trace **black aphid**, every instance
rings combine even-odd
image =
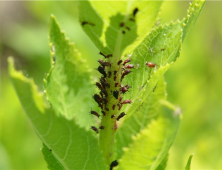
[[[87,25],[95,26],[95,24],[90,22],[84,21],[80,23],[82,24],[82,26],[89,24]]]
[[[99,119],[100,115],[95,111],[91,111],[91,115],[92,114],[98,117]]]
[[[113,96],[117,99],[118,99],[119,93],[120,92],[116,90],[114,91],[113,92]]]
[[[119,121],[119,119],[120,119],[127,114],[124,113],[126,112],[121,112],[123,113],[119,113],[121,114],[117,117],[117,121]]]
[[[112,169],[118,165],[118,164],[117,160],[113,161],[110,165],[110,170],[114,170]]]
[[[100,67],[99,65],[98,70],[104,77],[105,79],[107,75],[103,67],[101,65]]]
[[[122,62],[122,60],[119,60],[117,63],[117,65],[120,65]]]
[[[138,9],[138,8],[135,8],[133,12],[133,13],[134,18],[139,10]]]
[[[91,129],[95,131],[97,133],[99,133],[98,129],[94,126],[91,126]]]

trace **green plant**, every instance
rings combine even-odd
[[[165,85],[163,75],[176,60],[179,56],[182,42],[194,24],[204,4],[204,1],[193,1],[184,20],[161,25],[157,21],[162,2],[158,1],[132,2],[118,2],[118,6],[113,2],[89,2],[85,1],[78,4],[80,22],[84,30],[100,51],[105,60],[99,60],[100,64],[98,71],[102,74],[102,78],[96,80],[97,89],[93,84],[95,81],[91,75],[91,71],[73,44],[68,41],[60,28],[54,16],[51,17],[49,37],[52,60],[52,66],[44,81],[45,89],[44,93],[38,92],[33,80],[27,78],[20,72],[15,70],[12,58],[9,59],[9,70],[11,78],[21,103],[37,134],[43,142],[43,147],[42,151],[50,169],[113,169],[114,166],[118,169],[165,169],[169,151],[177,132],[179,126],[181,114],[179,108],[166,101]],[[190,167],[191,157],[186,168]],[[91,99],[92,95],[96,102]]]

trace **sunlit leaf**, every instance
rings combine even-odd
[[[129,146],[129,147],[124,149],[124,153],[122,157],[119,161],[119,167],[116,169],[123,170],[133,169],[140,170],[155,170],[163,160],[166,156],[173,142],[177,132],[179,126],[180,120],[180,116],[177,114],[175,114],[176,108],[172,110],[165,105],[164,110],[156,120],[151,121],[151,123],[137,135],[133,137],[133,142]]]
[[[92,98],[95,88],[92,84],[90,77],[90,72],[87,67],[87,63],[83,59],[77,50],[75,49],[74,44],[70,43],[69,41],[61,31],[58,24],[53,16],[51,18],[50,31],[50,35],[49,39],[51,44],[52,52],[52,56],[55,61],[52,61],[52,67],[50,71],[45,80],[46,94],[53,108],[57,114],[65,115],[69,119],[75,118],[76,122],[82,126],[89,128],[90,124],[93,122],[92,117],[89,113],[90,109],[96,107],[95,103]]]
[[[12,57],[9,60],[9,70],[12,81],[22,106],[25,111],[27,116],[36,132],[39,137],[47,147],[53,155],[53,159],[56,159],[61,165],[64,169],[96,169],[94,170],[106,169],[106,166],[99,148],[98,141],[91,133],[80,127],[74,122],[66,119],[61,116],[56,116],[53,110],[47,107],[45,103],[43,98],[43,94],[38,92],[36,86],[33,81],[25,77],[22,73],[15,70],[13,64]],[[48,159],[45,160],[50,160],[52,157],[52,155],[47,155],[47,152],[44,152]],[[58,166],[51,166],[51,161],[48,161],[50,168]]]

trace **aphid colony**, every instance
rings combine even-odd
[[[103,111],[101,111],[103,116],[108,116],[110,109],[112,110],[116,110],[117,113],[122,107],[122,105],[131,103],[131,100],[127,99],[128,100],[123,100],[122,101],[123,97],[122,95],[126,93],[129,90],[130,86],[128,85],[123,86],[121,83],[125,76],[127,76],[132,71],[130,70],[134,68],[134,64],[127,64],[131,61],[130,59],[126,59],[125,61],[120,60],[112,65],[116,64],[118,66],[116,67],[121,67],[121,69],[119,69],[121,73],[120,77],[120,81],[117,81],[118,71],[119,70],[110,71],[112,66],[108,61],[105,61],[101,59],[98,60],[98,61],[100,65],[99,65],[97,69],[100,74],[102,75],[98,82],[95,84],[100,91],[99,94],[94,94],[93,98],[101,109]],[[122,117],[126,115],[125,112],[121,112],[118,116],[116,114],[110,115],[110,118],[119,121]],[[108,101],[112,96],[117,101],[116,104],[113,104],[112,107],[107,107]],[[99,133],[99,129],[102,130],[106,127],[101,125],[98,130],[95,126],[90,127],[93,130],[97,133]],[[91,110],[91,114],[99,118],[100,114],[95,111]],[[106,55],[101,52],[99,54],[105,57],[105,59],[106,59],[113,56],[111,54],[107,55]],[[113,85],[109,83],[114,83],[113,84],[115,90],[112,91],[110,87]],[[113,95],[111,96],[108,95]],[[108,81],[109,78],[109,82]]]
[[[132,101],[130,99],[122,100],[123,99],[123,95],[129,90],[130,86],[129,84],[125,85],[125,86],[121,84],[123,79],[129,74],[134,67],[134,64],[130,64],[128,63],[132,60],[129,58],[125,60],[120,60],[116,63],[120,68],[121,66],[120,72],[121,70],[120,80],[118,83],[117,78],[118,70],[113,71],[109,71],[112,69],[107,69],[108,67],[110,68],[113,66],[107,61],[103,61],[105,60],[99,59],[98,61],[100,65],[97,69],[100,74],[102,75],[99,81],[95,84],[100,91],[99,94],[94,94],[93,98],[101,109],[102,115],[106,116],[110,110],[110,109],[113,110],[117,109],[118,113],[119,112],[124,104],[131,104]],[[108,97],[111,98],[107,95],[112,95],[118,102],[117,104],[113,104],[112,107],[108,108],[107,105],[109,101],[108,102]],[[116,121],[118,121],[127,114],[124,113],[126,112],[121,112],[118,116],[115,114],[110,115],[111,120],[112,119],[116,119]],[[146,62],[147,67],[152,68],[156,68],[156,64],[151,62]],[[110,54],[106,55],[101,52],[99,54],[105,57],[105,59],[112,57],[112,54]],[[99,118],[100,114],[95,111],[91,110],[91,114]],[[99,133],[99,129],[94,126],[91,127],[92,131],[93,130],[97,133]],[[113,91],[110,89],[111,85],[110,83],[114,83],[114,87],[118,89],[119,90],[113,90]],[[106,127],[101,125],[99,128],[101,130],[106,129],[104,128]],[[106,80],[113,78],[113,81],[109,81],[109,82]]]

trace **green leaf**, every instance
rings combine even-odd
[[[184,19],[183,24],[184,28],[183,29],[183,41],[187,35],[191,29],[192,29],[196,22],[202,10],[205,3],[205,0],[193,0],[192,4],[191,2],[190,5],[190,6],[187,13],[187,17]]]
[[[93,101],[92,97],[95,92],[95,87],[91,84],[90,72],[85,61],[81,57],[78,51],[75,49],[74,44],[70,43],[65,37],[64,33],[60,29],[58,24],[53,16],[51,17],[50,32],[50,42],[52,49],[52,56],[55,57],[55,61],[56,62],[52,61],[52,67],[49,73],[44,81],[45,82],[46,94],[53,108],[57,114],[65,115],[69,119],[75,118],[76,122],[83,127],[89,128],[93,121],[93,117],[89,113],[91,108],[95,108],[96,106],[94,101]]]
[[[157,117],[159,109],[160,109],[160,104],[159,100],[164,99],[166,99],[165,88],[164,79],[162,78],[157,84],[155,89],[147,98],[144,102],[140,104],[140,106],[132,116],[128,117],[128,115],[125,116],[126,119],[122,125],[123,126],[119,125],[120,127],[117,132],[116,137],[116,145],[117,159],[118,159],[122,156],[123,152],[123,147],[128,147],[131,142],[133,141],[132,136],[134,136],[138,133],[139,133],[144,127],[145,129],[152,119]]]
[[[62,165],[55,157],[51,152],[52,152],[52,149],[49,149],[44,143],[43,145],[42,152],[46,161],[48,165],[48,169],[51,170],[65,170],[65,169]]]
[[[128,84],[132,87],[128,93],[124,97],[127,99],[131,99],[132,105],[125,106],[125,112],[130,115],[139,107],[141,102],[144,102],[149,95],[152,91],[158,81],[175,61],[179,56],[181,48],[182,32],[180,22],[176,23],[171,23],[167,25],[161,26],[152,30],[149,34],[143,41],[132,53],[131,63],[135,64],[135,69],[123,80],[123,84]],[[146,64],[146,62],[150,62],[156,64],[156,68],[149,68]]]
[[[22,73],[15,70],[13,64],[12,58],[9,58],[9,70],[12,81],[22,106],[26,113],[32,125],[36,132],[39,137],[47,147],[52,150],[53,156],[59,162],[63,168],[67,170],[76,169],[91,169],[102,170],[107,168],[103,159],[99,148],[98,141],[92,134],[92,132],[89,132],[84,129],[79,127],[74,121],[70,121],[66,119],[61,116],[57,117],[52,109],[47,107],[45,103],[43,98],[43,94],[38,92],[33,80],[26,78]],[[48,155],[47,155],[48,158],[53,157]],[[52,164],[48,166],[53,167]]]
[[[188,159],[187,164],[185,168],[185,170],[190,170],[191,162],[194,154],[191,154]]]
[[[130,44],[135,43],[129,49],[134,48],[138,43],[142,41],[149,31],[155,24],[162,4],[162,1],[113,1],[80,1],[79,4],[79,18],[84,30],[94,43],[100,51],[101,51],[105,54],[112,54],[117,55],[117,54],[121,55],[124,49]],[[133,13],[137,9],[139,10],[134,17]]]
[[[176,106],[173,111],[168,107],[164,107],[165,111],[155,120],[152,120],[148,127],[144,129],[138,134],[133,138],[133,142],[129,146],[129,147],[124,149],[124,153],[122,157],[119,161],[119,167],[116,169],[125,170],[131,169],[142,170],[155,170],[160,164],[166,156],[173,142],[177,132],[179,125],[180,119],[179,114],[176,113]],[[172,105],[166,102],[164,106]]]
[[[157,170],[165,170],[166,168],[169,155],[168,153],[165,157],[156,169]]]

